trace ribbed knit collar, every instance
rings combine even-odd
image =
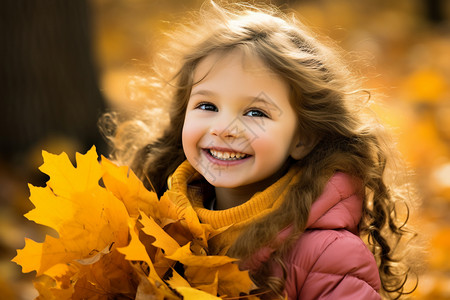
[[[295,167],[291,167],[289,171],[277,181],[263,191],[257,193],[246,202],[240,205],[224,210],[215,211],[204,208],[202,192],[198,190],[198,187],[189,184],[201,180],[202,176],[194,169],[188,161],[184,161],[176,170],[169,180],[169,189],[184,196],[178,198],[182,203],[178,203],[181,205],[192,205],[202,223],[206,223],[211,225],[216,229],[233,225],[237,225],[242,226],[246,225],[256,218],[263,217],[281,205],[288,190],[288,187],[298,181],[299,175],[299,169]]]

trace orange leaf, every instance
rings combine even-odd
[[[214,300],[221,299],[208,293],[194,288],[188,287],[181,287],[181,286],[176,288],[177,292],[179,292],[183,297],[183,299],[188,300]]]
[[[56,155],[43,151],[44,164],[39,169],[51,177],[47,184],[57,196],[70,197],[70,195],[77,192],[81,192],[95,188],[98,186],[98,182],[102,175],[102,171],[97,160],[98,156],[94,145],[85,155],[83,155],[76,153],[77,168],[74,168],[66,153]]]
[[[127,260],[125,260],[123,255],[116,250],[112,250],[111,252],[102,256],[100,260],[93,264],[81,266],[82,270],[77,275],[78,278],[75,283],[73,299],[101,299],[120,298],[121,295],[124,299],[130,299],[136,294],[136,287],[139,281],[138,277],[135,273],[133,268]]]
[[[149,217],[145,215],[146,214],[141,212],[142,219],[140,221],[143,226],[142,231],[148,235],[153,236],[156,240],[151,244],[157,247],[163,249],[165,253],[169,255],[176,251],[180,247],[178,243],[159,226],[154,220],[151,216]]]
[[[214,236],[229,228],[226,227],[216,230],[209,224],[202,224],[198,218],[198,216],[193,207],[188,204],[182,200],[182,196],[176,193],[171,191],[167,191],[160,199],[160,211],[164,212],[168,218],[182,221],[192,234],[196,242],[200,244],[203,248],[208,249],[207,241]]]
[[[193,287],[205,290],[201,287],[207,287],[207,291],[213,288],[215,289],[215,293],[217,296],[217,291],[218,277],[219,273],[218,271],[218,267],[213,267],[207,268],[195,266],[190,266],[185,269],[185,276],[190,283]]]
[[[119,199],[124,203],[131,217],[138,217],[140,209],[149,215],[156,215],[155,209],[158,204],[158,199],[156,193],[148,191],[134,173],[127,166],[118,167],[102,156],[101,166],[104,171],[103,180],[107,189],[111,191]]]
[[[25,214],[26,218],[37,223],[53,228],[59,233],[60,230],[65,221],[73,217],[74,212],[73,207],[74,203],[69,198],[59,197],[55,195],[51,189],[47,185],[45,188],[29,185],[30,193],[30,199],[36,208]]]
[[[172,288],[183,287],[189,287],[191,286],[187,280],[180,275],[173,269],[172,270],[172,277],[166,281]]]
[[[72,296],[74,290],[72,286],[64,289],[57,287],[57,283],[54,279],[46,275],[42,275],[38,279],[34,281],[34,286],[38,291],[40,295],[37,300],[45,299],[46,300],[68,300],[73,299]]]
[[[134,268],[136,272],[140,278],[135,297],[135,300],[145,300],[149,299],[160,300],[178,300],[181,298],[176,295],[169,288],[164,285],[158,287],[152,282],[154,281],[149,279],[144,273],[144,272],[140,266],[134,263]]]
[[[74,265],[72,264],[57,264],[45,272],[45,276],[46,275],[56,280],[56,285],[58,289],[69,289],[73,291],[72,277],[80,270]]]
[[[212,272],[208,275],[213,275],[213,276],[209,276],[210,278],[208,281],[204,281],[206,282],[210,282],[209,284],[200,284],[195,286],[195,288],[209,293],[213,295],[217,295],[218,293],[219,273],[218,271],[214,271],[216,272]],[[198,284],[200,278],[195,278],[195,281],[196,279]],[[212,283],[211,281],[211,277],[212,277]]]
[[[76,256],[72,253],[66,252],[63,244],[61,244],[59,240],[53,237],[47,235],[45,239],[44,243],[39,243],[27,238],[25,240],[25,247],[21,250],[17,250],[17,256],[13,258],[13,261],[22,266],[22,272],[27,273],[33,271],[37,271],[38,276],[42,274],[53,266],[63,261],[65,262],[73,260]],[[45,255],[47,259],[43,259]]]
[[[129,231],[131,238],[130,242],[127,247],[117,248],[119,252],[125,255],[125,259],[132,261],[142,261],[148,264],[150,269],[149,278],[152,279],[153,283],[157,282],[162,283],[162,281],[157,274],[157,273],[149,256],[145,247],[141,242],[135,229],[136,221],[130,217],[128,221]]]
[[[166,256],[166,258],[180,262],[186,266],[199,266],[207,268],[208,267],[215,267],[223,265],[232,262],[236,261],[237,259],[226,256],[203,256],[195,255],[191,252],[190,247],[191,243],[189,243],[184,246],[178,249],[171,255]]]
[[[178,221],[170,224],[163,228],[174,240],[176,240],[179,245],[184,245],[193,240],[193,239],[192,235],[187,227],[184,222]]]
[[[217,293],[221,296],[236,297],[243,293],[248,294],[253,287],[253,283],[250,278],[247,271],[240,271],[238,265],[234,263],[228,263],[223,265],[207,268],[199,266],[188,266],[185,271],[185,275],[188,281],[195,287],[203,290],[210,291],[204,288],[211,288],[215,286],[214,282],[218,281],[217,288]]]
[[[225,295],[234,297],[239,296],[241,292],[248,294],[254,286],[252,281],[249,276],[248,271],[240,271],[238,265],[234,263],[230,263],[222,266],[218,269],[219,275],[218,293],[221,295]]]
[[[158,218],[163,222],[159,225],[164,228],[168,223],[172,223],[177,220],[179,219],[178,212],[178,208],[177,204],[172,201],[170,195],[169,197],[170,192],[168,190],[160,199],[158,205],[159,211],[158,209],[159,214]]]
[[[184,220],[190,231],[193,235],[202,245],[202,246],[207,247],[207,240],[206,236],[205,229],[200,222],[197,215],[192,206],[184,204],[182,202],[175,200],[179,195],[170,191],[165,193],[176,205],[177,215],[178,219]]]
[[[45,161],[41,168],[51,176],[49,183],[53,187],[39,188],[31,187],[31,199],[36,207],[27,216],[35,222],[53,227],[60,234],[58,239],[48,236],[42,245],[28,240],[24,249],[18,252],[18,256],[13,260],[23,267],[24,272],[37,271],[39,275],[57,263],[70,263],[76,260],[84,260],[90,258],[112,244],[119,246],[126,245],[128,238],[128,229],[126,222],[128,215],[123,203],[98,184],[98,177],[101,172],[94,149],[83,156],[77,154],[78,169],[73,167],[65,154],[57,156],[46,154]],[[68,173],[67,177],[64,176],[64,171]],[[68,184],[67,188],[60,186]],[[93,174],[88,173],[91,169]]]
[[[22,272],[27,273],[36,270],[40,270],[41,264],[40,258],[42,254],[43,243],[38,243],[28,238],[25,238],[25,247],[21,250],[17,250],[17,255],[11,260],[22,266]]]

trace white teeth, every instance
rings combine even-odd
[[[226,152],[209,149],[210,154],[214,157],[218,159],[225,160],[237,160],[243,158],[245,158],[247,155],[243,153],[235,152]]]

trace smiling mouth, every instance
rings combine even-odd
[[[210,155],[216,159],[222,160],[225,161],[231,161],[244,159],[250,156],[250,155],[244,153],[236,152],[220,151],[212,149],[206,149],[206,150]]]

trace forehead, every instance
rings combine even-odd
[[[245,72],[255,76],[271,76],[276,77],[277,80],[282,78],[274,72],[267,65],[256,53],[251,52],[251,50],[245,51],[244,49],[236,48],[213,52],[201,60],[196,67],[193,75],[194,83],[200,83],[201,80],[205,78],[210,74],[218,70],[234,64],[240,65]]]

